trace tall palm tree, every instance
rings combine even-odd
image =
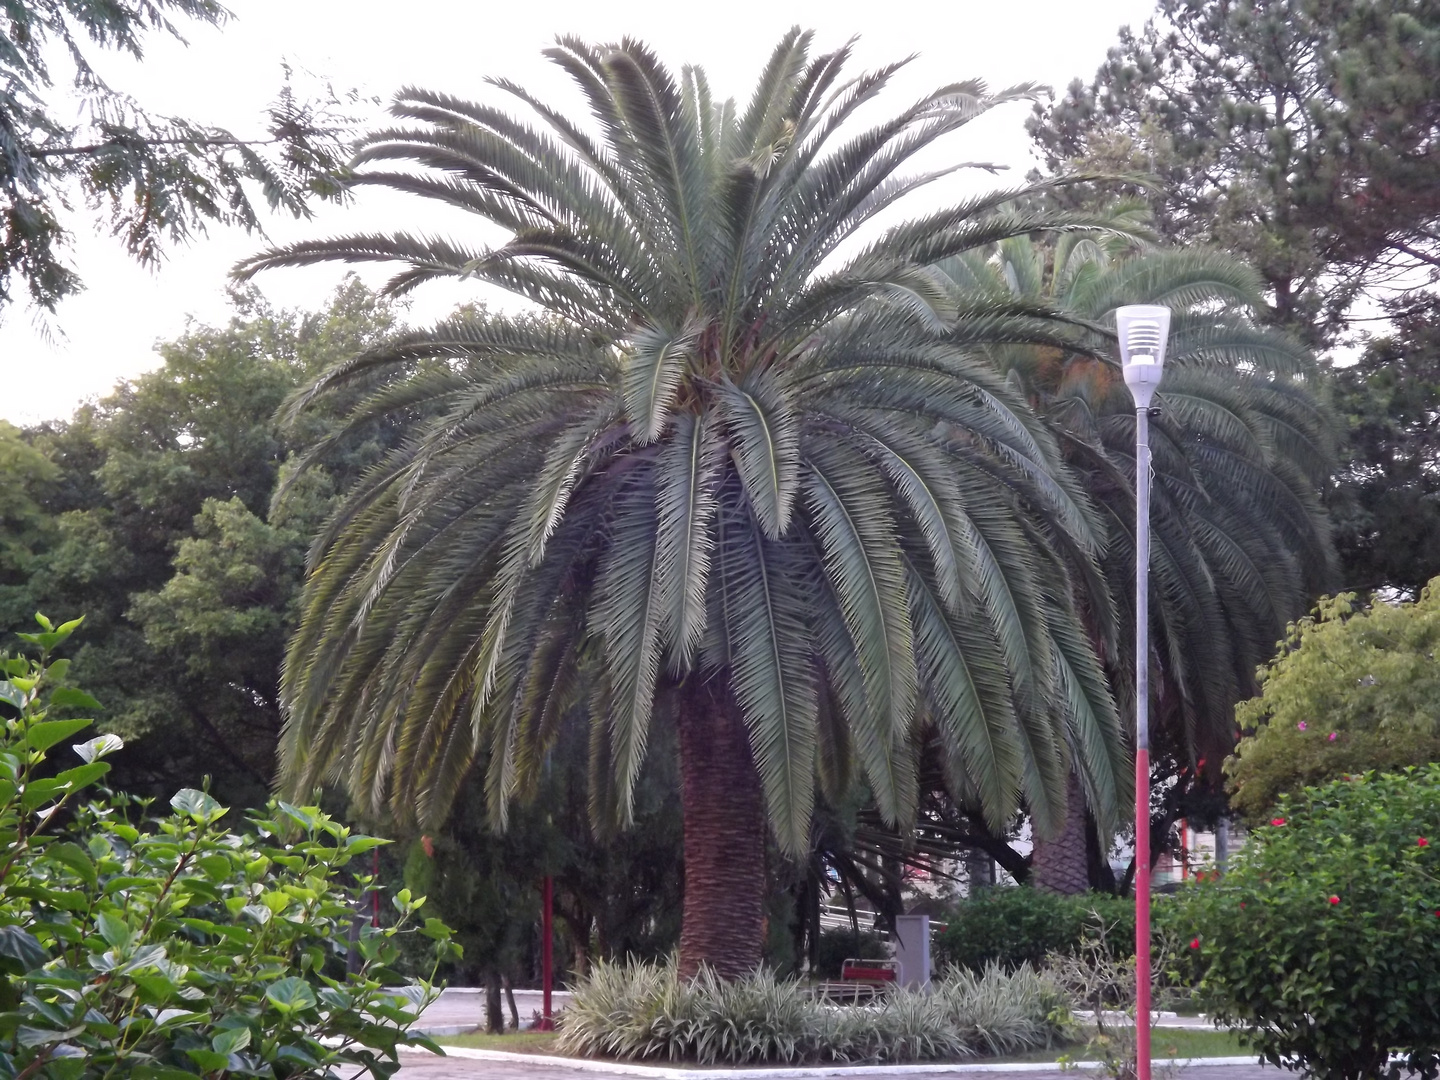
[[[990,95],[979,82],[944,86],[878,126],[851,132],[853,116],[885,88],[900,65],[841,81],[848,48],[809,59],[810,34],[784,36],[746,109],[714,100],[701,70],[672,76],[642,43],[597,47],[566,38],[547,53],[579,86],[592,120],[576,122],[507,81],[494,84],[530,109],[530,119],[431,92],[403,90],[392,108],[402,125],[367,137],[358,153],[355,180],[453,204],[506,232],[493,248],[397,233],[301,243],[254,257],[240,272],[329,260],[399,262],[394,293],[445,276],[495,284],[539,307],[538,315],[458,317],[327,371],[294,405],[339,388],[367,388],[354,422],[396,415],[413,433],[351,492],[314,544],[300,621],[285,667],[282,780],[290,790],[338,779],[363,803],[420,822],[443,819],[467,770],[481,765],[494,819],[535,774],[560,712],[581,687],[590,697],[596,770],[613,781],[607,803],[623,821],[654,717],[678,724],[686,857],[681,968],[708,963],[727,976],[754,967],[761,942],[766,820],[785,854],[805,852],[816,781],[838,795],[858,768],[890,822],[914,813],[916,746],[934,729],[953,778],[998,825],[1024,800],[1043,829],[1059,826],[1072,756],[1099,814],[1113,816],[1126,791],[1126,753],[1113,701],[1070,597],[1071,566],[1096,567],[1102,540],[1053,434],[976,351],[985,344],[1062,344],[1076,329],[1042,302],[947,293],[934,262],[1038,229],[1104,229],[1105,221],[1010,208],[1017,191],[978,198],[881,231],[845,258],[840,246],[901,198],[950,171],[902,174],[918,152],[1027,87]]]
[[[1318,497],[1334,461],[1335,427],[1315,392],[1316,367],[1308,351],[1285,335],[1255,322],[1264,307],[1260,278],[1246,265],[1223,252],[1156,250],[1126,240],[1065,235],[1050,243],[1024,238],[1002,240],[990,252],[972,251],[943,264],[957,295],[1044,301],[1081,322],[1113,326],[1115,308],[1127,304],[1164,304],[1172,309],[1171,343],[1152,433],[1152,685],[1157,686],[1158,720],[1194,767],[1207,761],[1213,770],[1234,746],[1233,703],[1255,692],[1254,674],[1290,621],[1302,614],[1326,584],[1332,561],[1328,522]],[[1101,337],[1078,338],[1094,351],[1006,345],[986,350],[993,365],[1042,415],[1103,520],[1106,589],[1133,625],[1135,431],[1133,402]],[[1068,893],[1088,888],[1082,811],[1074,798],[1063,830],[1036,845],[1035,878],[1043,886]],[[1133,641],[1127,633],[1104,655],[1119,697],[1133,716]],[[1120,221],[1128,215],[1123,204],[1112,211]]]

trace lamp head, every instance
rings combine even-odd
[[[1120,307],[1115,311],[1124,378],[1138,408],[1148,408],[1161,379],[1171,316],[1170,309],[1161,306],[1136,305]]]

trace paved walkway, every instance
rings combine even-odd
[[[595,1073],[553,1066],[530,1066],[516,1063],[432,1057],[427,1055],[407,1054],[397,1080],[622,1080],[627,1074],[639,1077],[644,1074]],[[1176,1071],[1180,1080],[1284,1080],[1277,1069],[1252,1065],[1190,1066]],[[958,1080],[1072,1080],[1090,1075],[1090,1070],[1072,1071],[1051,1070],[998,1073],[958,1066],[952,1071],[926,1074],[931,1077]],[[1165,1075],[1157,1066],[1156,1076]],[[865,1080],[873,1080],[873,1072]]]

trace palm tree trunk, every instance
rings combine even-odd
[[[704,964],[726,979],[738,978],[758,968],[763,942],[766,825],[763,795],[741,711],[722,678],[703,680],[698,673],[690,675],[682,689],[678,721],[685,863],[683,913],[679,965],[682,976],[693,977]]]
[[[1087,825],[1084,796],[1077,776],[1072,769],[1067,780],[1067,807],[1062,831],[1051,840],[1036,838],[1033,851],[1031,881],[1037,889],[1062,895],[1074,895],[1086,892],[1090,887],[1087,845]]]

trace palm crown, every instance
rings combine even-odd
[[[714,100],[700,70],[674,79],[641,44],[597,48],[566,39],[548,53],[580,86],[593,122],[576,123],[510,83],[497,84],[532,110],[530,124],[490,107],[407,89],[393,108],[406,125],[371,135],[359,149],[356,179],[446,201],[505,228],[511,239],[490,249],[400,234],[309,242],[259,255],[241,271],[331,259],[397,261],[396,292],[437,276],[475,277],[535,302],[540,315],[459,317],[332,369],[295,403],[344,385],[368,388],[355,422],[394,413],[413,425],[411,438],[352,490],[312,549],[311,574],[284,678],[283,782],[296,789],[335,776],[368,805],[426,821],[443,817],[468,769],[481,760],[495,816],[539,763],[558,716],[584,690],[596,725],[592,745],[623,818],[658,702],[679,701],[689,881],[703,874],[691,822],[744,818],[744,784],[707,809],[705,777],[752,756],[773,832],[786,853],[805,850],[816,777],[838,793],[858,767],[890,821],[913,812],[915,748],[934,731],[954,785],[999,825],[1024,798],[1044,828],[1058,822],[1072,758],[1101,817],[1112,817],[1125,783],[1125,749],[1111,695],[1073,603],[1075,573],[1096,577],[1103,538],[1050,430],[979,351],[1002,343],[1064,345],[1076,328],[1043,300],[955,290],[933,264],[1038,229],[1114,229],[1114,222],[1015,207],[1016,190],[981,198],[875,233],[847,259],[838,250],[879,213],[940,174],[902,175],[915,153],[1025,88],[989,95],[978,82],[946,86],[880,125],[850,134],[854,113],[881,92],[899,65],[842,82],[847,49],[808,59],[809,35],[784,37],[745,110]],[[742,742],[704,742],[730,711],[740,717]]]
[[[1216,764],[1233,745],[1233,705],[1253,690],[1255,667],[1270,655],[1287,622],[1299,616],[1327,582],[1332,563],[1328,523],[1317,495],[1333,465],[1337,426],[1314,392],[1315,366],[1309,352],[1283,333],[1254,322],[1264,307],[1261,281],[1251,268],[1225,253],[1201,249],[1167,251],[1139,248],[1127,241],[1067,236],[1050,245],[1020,238],[1003,241],[986,258],[972,252],[944,264],[948,276],[960,292],[1044,299],[1080,321],[1112,326],[1114,309],[1124,304],[1161,303],[1172,309],[1172,327],[1165,376],[1152,425],[1152,552],[1155,664],[1161,676],[1161,719],[1173,721],[1178,749]],[[1032,401],[1064,448],[1064,456],[1095,506],[1106,542],[1102,565],[1111,594],[1130,616],[1134,559],[1134,405],[1115,368],[1076,351],[1006,347],[987,350],[996,369]],[[1122,635],[1107,660],[1116,673],[1133,671],[1132,641]],[[1123,204],[1112,211],[1120,220],[1128,215]]]

